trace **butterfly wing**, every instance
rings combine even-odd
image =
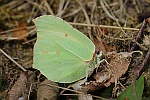
[[[86,61],[90,61],[92,59],[95,48],[94,44],[87,37],[77,30],[75,29],[70,25],[66,22],[59,18],[51,15],[45,15],[35,19],[34,22],[36,26],[37,30],[37,40],[35,44],[34,49],[33,66],[39,70],[40,70],[43,75],[44,75],[50,80],[61,83],[70,83],[78,80],[86,76],[86,70],[88,69],[88,65],[84,62]]]

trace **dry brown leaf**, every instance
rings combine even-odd
[[[103,43],[103,42],[98,41],[100,40],[94,39],[93,43],[95,44],[96,51],[102,51],[102,54],[106,54],[106,49],[104,44]]]
[[[71,84],[71,87],[76,91],[78,91],[83,92],[78,96],[78,100],[93,100],[92,96],[87,94],[87,92],[82,86],[86,81],[86,79],[82,79],[84,80],[81,80],[75,83]]]
[[[145,37],[144,35],[143,44],[149,48],[150,48],[150,35],[146,35]]]
[[[109,68],[110,70],[110,72],[109,72],[111,76],[108,82],[105,83],[106,88],[107,87],[112,83],[117,82],[118,79],[124,74],[125,74],[125,73],[127,70],[129,66],[130,62],[130,57],[131,57],[130,53],[126,52],[122,52],[112,55]]]
[[[107,52],[117,51],[115,46],[109,45],[105,43],[104,44],[104,45],[106,49]]]
[[[42,83],[41,82],[37,91],[37,100],[57,100],[57,97],[59,89],[56,87],[48,85],[49,84],[56,85],[57,87],[57,84],[51,81],[46,79],[46,81],[45,79]]]
[[[81,94],[80,96],[79,94],[78,100],[93,100],[92,96],[91,95],[87,95]]]
[[[109,72],[105,71],[101,72],[97,72],[94,76],[94,80],[95,79],[97,83],[103,83],[106,82],[109,78],[110,80],[110,76]]]
[[[113,53],[115,52],[109,54],[111,54],[110,58],[111,56],[110,64],[109,68],[105,68],[107,69],[106,71],[102,71],[98,72],[94,75],[94,79],[97,81],[91,81],[87,84],[81,87],[88,92],[90,92],[100,89],[104,87],[106,87],[110,86],[111,83],[117,82],[118,79],[127,71],[128,67],[129,67],[131,54],[127,52]]]
[[[11,90],[9,91],[8,96],[8,100],[18,100],[19,97],[23,95],[23,93],[27,92],[26,91],[27,79],[27,78],[24,73],[21,73],[20,77],[18,79],[15,83]]]
[[[18,38],[18,40],[24,40],[26,43],[28,35],[27,32],[27,30],[25,28],[27,25],[27,23],[25,22],[23,22],[18,25],[20,26],[15,27],[19,29],[20,28],[24,28],[24,29],[14,31],[12,35],[14,37]]]
[[[90,81],[88,84],[84,85],[82,85],[82,89],[84,89],[84,91],[88,92],[92,92],[100,89],[104,87],[104,83],[99,83],[95,81]]]

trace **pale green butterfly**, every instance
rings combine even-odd
[[[83,34],[74,28],[66,22],[59,18],[51,15],[46,15],[39,17],[32,21],[35,23],[37,30],[37,40],[34,47],[33,67],[39,70],[45,76],[50,80],[55,82],[64,83],[71,83],[86,77],[86,71],[89,67],[90,65],[89,63],[92,58],[95,51],[95,47],[91,40]]]

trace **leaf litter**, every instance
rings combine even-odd
[[[75,27],[89,37],[95,43],[96,47],[96,51],[102,51],[103,54],[102,59],[106,59],[109,65],[105,62],[101,63],[99,67],[95,70],[91,76],[89,76],[87,84],[82,84],[82,82],[78,85],[74,91],[77,90],[83,92],[80,96],[82,96],[90,93],[89,99],[99,98],[104,99],[102,95],[102,97],[96,96],[97,92],[96,91],[102,92],[102,89],[106,89],[115,83],[114,89],[112,89],[116,91],[111,91],[112,96],[106,98],[116,98],[118,94],[122,93],[133,81],[134,67],[135,65],[141,66],[140,64],[145,67],[142,72],[139,69],[135,71],[140,71],[140,76],[141,72],[146,78],[147,87],[143,93],[143,98],[148,98],[149,96],[148,88],[150,86],[148,81],[149,79],[149,60],[149,24],[145,25],[141,32],[142,35],[139,37],[139,41],[134,41],[137,35],[137,30],[140,29],[141,23],[144,18],[148,18],[149,7],[150,3],[146,0],[132,1],[110,1],[110,0],[103,2],[96,1],[86,0],[86,2],[81,0],[77,1],[66,0],[59,2],[59,0],[52,1],[50,2],[45,0],[33,1],[28,0],[26,1],[4,1],[2,0],[0,8],[1,9],[0,16],[1,14],[0,25],[1,23],[0,32],[0,47],[16,61],[20,64],[25,68],[35,74],[31,81],[28,80],[28,82],[34,85],[30,91],[30,84],[26,83],[28,96],[31,98],[36,96],[37,90],[42,83],[46,81],[44,76],[39,74],[39,72],[32,68],[32,49],[36,39],[36,32],[34,31],[34,27],[31,21],[40,15],[47,14],[52,14],[57,15],[67,21],[76,23]],[[0,52],[0,69],[1,75],[0,81],[2,82],[1,89],[0,98],[6,98],[11,89],[15,88],[17,83],[21,86],[23,82],[18,82],[20,79],[22,70],[20,69],[13,63],[2,54]],[[63,90],[66,89],[63,93],[58,96],[58,99],[71,99],[75,97],[77,93],[71,92],[67,89],[68,84],[65,84]],[[135,45],[136,43],[135,50],[140,51],[144,54],[134,53],[130,58],[130,50],[134,43]],[[90,25],[105,25],[108,27],[98,27],[99,32],[94,29],[97,27],[91,27]],[[12,95],[18,100],[19,96],[17,95]],[[27,25],[23,26],[20,26],[24,24],[23,22],[27,22]],[[56,89],[56,87],[51,88],[52,91]],[[20,41],[18,37],[23,37]],[[42,95],[38,92],[37,96]],[[19,29],[19,31],[14,31],[15,29]],[[113,13],[113,17],[109,15]],[[44,85],[40,89],[45,88]],[[24,74],[29,79],[28,75]],[[48,93],[44,93],[43,96],[45,95]],[[119,19],[117,21],[113,19]],[[117,26],[115,30],[114,26]],[[144,60],[145,57],[148,60]],[[44,84],[50,84],[47,82]],[[15,94],[14,90],[12,94]],[[51,93],[55,95],[57,93]],[[81,100],[84,98],[78,98]],[[47,94],[46,98],[49,96]],[[22,90],[19,94],[21,94]],[[46,88],[49,89],[49,87]]]

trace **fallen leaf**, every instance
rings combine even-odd
[[[146,35],[145,37],[144,35],[143,44],[149,48],[150,48],[150,35]]]
[[[105,46],[102,41],[100,41],[96,39],[95,38],[93,42],[94,44],[97,52],[98,51],[102,51],[102,54],[106,54],[106,50]]]
[[[51,81],[46,79],[46,81],[45,79],[42,83],[41,82],[37,91],[37,100],[57,100],[57,96],[59,89],[56,87],[48,85],[49,84],[56,85],[57,87],[57,84]]]
[[[105,71],[101,71],[96,73],[94,76],[95,81],[92,81],[88,82],[84,85],[80,86],[80,89],[84,89],[84,91],[88,92],[92,92],[102,88],[105,87],[107,87],[111,85],[111,83],[117,82],[118,79],[127,71],[128,67],[129,67],[131,54],[127,52],[122,52],[118,53],[112,52],[113,53],[109,53],[110,60],[109,64],[111,65],[107,67],[110,67],[105,69],[108,69]]]
[[[16,27],[17,29],[22,28],[24,29],[17,30],[13,32],[12,36],[18,38],[18,40],[24,40],[26,43],[28,35],[27,33],[27,29],[24,28],[28,25],[27,24],[26,22],[23,22],[21,23]]]
[[[125,73],[127,70],[129,66],[130,62],[130,57],[131,57],[130,53],[126,52],[122,52],[118,53],[117,53],[113,55],[112,55],[109,68],[110,70],[110,72],[109,72],[111,76],[108,82],[105,83],[106,88],[107,87],[112,83],[117,82],[118,79],[124,74],[125,74]]]
[[[86,94],[81,94],[80,96],[79,94],[78,100],[93,100],[92,95],[86,95],[88,94],[84,95]]]
[[[115,46],[106,44],[106,43],[105,41],[104,45],[106,49],[107,52],[117,51]]]
[[[26,91],[27,79],[28,78],[24,75],[26,74],[21,73],[20,77],[18,79],[15,83],[11,90],[9,91],[8,96],[8,100],[18,100],[19,97],[23,95],[23,93],[27,92]]]
[[[110,77],[110,76],[109,72],[105,71],[101,72],[97,72],[94,76],[94,80],[95,78],[96,82],[101,83],[103,83],[107,81]]]

